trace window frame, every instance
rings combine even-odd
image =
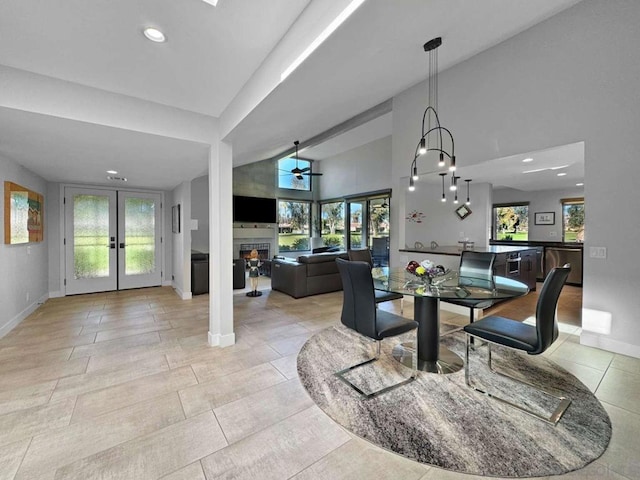
[[[530,213],[529,208],[531,202],[525,201],[523,202],[509,202],[493,204],[491,212],[492,212],[492,236],[491,241],[504,242],[528,242],[529,224],[529,219]],[[507,207],[527,207],[527,238],[522,240],[506,239],[498,239],[497,222],[497,215],[496,208],[505,208]]]
[[[296,166],[301,169],[309,167],[309,171],[304,173],[313,173],[313,161],[308,159],[288,157],[284,157],[276,161],[277,188],[284,190],[290,191],[311,192],[313,189],[312,175],[303,175],[303,180],[297,180],[291,171]],[[282,177],[291,177],[288,186],[282,186],[281,181]],[[296,182],[302,182],[303,187],[299,188],[294,186]]]
[[[574,197],[570,198],[564,198],[560,200],[561,205],[562,227],[562,239],[563,243],[584,243],[584,238],[582,241],[576,240],[567,240],[566,236],[567,230],[567,224],[565,216],[565,206],[576,205],[581,205],[583,212],[583,220],[582,224],[583,236],[584,237],[585,224],[584,220],[585,202],[584,197]]]
[[[278,198],[278,250],[282,253],[292,253],[305,252],[310,250],[312,211],[313,201],[304,199]],[[288,233],[281,232],[282,227],[281,220],[281,203],[292,203],[303,204],[307,207],[306,230],[306,235],[303,228],[303,233],[293,233],[293,229]],[[306,239],[306,245],[302,245],[306,248],[281,248],[285,245],[281,241],[281,235],[298,235],[302,238]]]

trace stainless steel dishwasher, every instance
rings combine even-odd
[[[545,275],[553,268],[568,263],[571,265],[571,271],[565,283],[582,286],[583,249],[579,248],[546,247],[544,256],[545,260]]]

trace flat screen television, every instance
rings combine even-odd
[[[238,222],[255,223],[277,223],[277,203],[275,198],[252,197],[244,196],[233,196],[233,216],[234,222]]]

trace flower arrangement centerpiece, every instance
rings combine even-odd
[[[406,271],[431,284],[431,280],[437,277],[445,275],[448,271],[441,265],[435,265],[431,260],[424,260],[419,263],[417,261],[411,260],[406,267]]]

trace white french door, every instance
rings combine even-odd
[[[66,187],[65,192],[65,281],[67,294],[77,294],[161,285],[161,219],[160,194]]]

